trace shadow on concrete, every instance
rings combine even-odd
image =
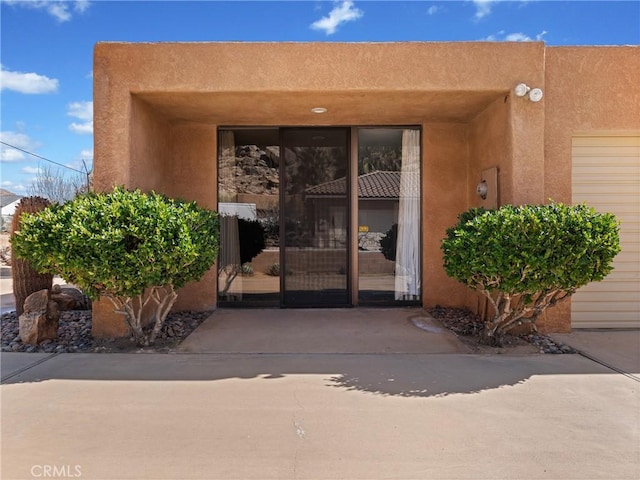
[[[140,382],[204,382],[234,379],[266,381],[293,376],[321,376],[327,387],[390,396],[415,397],[440,397],[455,394],[471,394],[491,389],[504,388],[520,384],[540,375],[567,375],[612,374],[610,369],[578,355],[540,355],[513,357],[466,355],[413,355],[391,354],[364,355],[358,354],[295,354],[285,355],[205,354],[194,355],[184,354],[76,354],[55,355],[6,376],[5,385],[56,380]]]

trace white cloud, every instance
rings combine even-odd
[[[535,39],[521,32],[506,33],[503,29],[495,34],[492,34],[479,40],[484,41],[491,41],[495,42],[499,41],[516,42],[542,41],[542,37],[547,34],[547,31],[543,31],[537,35],[536,35]]]
[[[8,143],[20,148],[27,149],[36,148],[36,143],[26,134],[21,132],[7,131],[0,131],[0,140],[4,142]]]
[[[515,42],[523,42],[530,41],[534,40],[530,37],[520,32],[515,32],[517,33],[511,33],[505,36],[504,41]]]
[[[58,80],[50,78],[46,76],[31,72],[26,73],[7,70],[0,64],[0,91],[5,89],[27,94],[40,94],[57,92],[58,86]]]
[[[65,164],[67,167],[84,172],[86,167],[91,172],[93,161],[93,149],[82,149],[79,154],[75,156],[74,160]]]
[[[21,132],[7,131],[0,131],[0,141],[4,142],[18,148],[29,151],[37,149],[40,145],[39,143],[33,140],[27,135]],[[4,163],[13,162],[18,162],[24,160],[26,157],[24,153],[20,151],[3,144],[0,144],[0,161]]]
[[[479,20],[480,19],[490,14],[492,9],[493,4],[498,0],[472,0],[476,8],[475,18]]]
[[[67,109],[68,109],[67,114],[70,116],[77,118],[81,120],[91,120],[93,117],[93,101],[80,101],[68,104]]]
[[[87,161],[92,161],[93,159],[94,154],[93,149],[85,149],[81,151],[79,155],[79,159]]]
[[[4,163],[19,162],[25,159],[25,154],[18,150],[9,148],[2,145],[0,148],[0,162]]]
[[[25,186],[21,184],[17,184],[11,181],[2,181],[0,184],[2,187],[6,187],[6,188],[14,193],[22,193],[26,191],[26,187]]]
[[[50,3],[46,8],[47,12],[55,18],[60,22],[64,22],[70,20],[72,16],[66,4],[55,2],[57,3]]]
[[[89,8],[90,4],[89,0],[76,0],[74,4],[74,10],[78,12],[79,13],[83,13]]]
[[[69,128],[72,132],[80,134],[93,134],[93,101],[81,101],[70,103],[67,107],[67,115],[83,121],[81,122],[72,122],[69,126]]]
[[[427,11],[428,15],[433,15],[442,9],[442,7],[434,5],[431,5]]]
[[[85,134],[89,135],[93,133],[93,121],[89,122],[80,123],[72,122],[69,126],[69,130],[74,133],[81,134]]]
[[[28,174],[34,174],[36,175],[41,173],[42,171],[42,169],[38,167],[36,167],[26,166],[21,169],[22,172]]]
[[[363,11],[354,7],[354,2],[350,0],[346,0],[341,2],[336,3],[334,7],[331,11],[328,16],[323,17],[310,25],[312,29],[325,31],[326,35],[330,35],[334,33],[339,25],[351,21],[357,20],[363,16]]]
[[[16,6],[44,11],[55,18],[60,23],[61,23],[71,20],[73,13],[84,13],[88,8],[91,3],[87,0],[64,1],[52,0],[3,0],[3,2],[9,5]]]

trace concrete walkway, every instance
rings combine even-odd
[[[387,479],[640,479],[640,382],[579,355],[488,356],[461,354],[277,354],[70,354],[52,355],[2,354],[2,479],[43,478],[44,468],[63,470],[67,478],[118,479]]]
[[[221,309],[216,311],[181,344],[179,351],[189,353],[388,353],[469,353],[469,349],[453,334],[419,308],[339,308],[335,309]]]
[[[418,309],[352,309],[344,310],[219,310],[200,327],[177,354],[1,354],[1,479],[47,478],[136,479],[515,479],[640,479],[640,370],[637,363],[639,331],[580,331],[554,337],[579,349],[584,355],[473,355],[452,335]]]
[[[553,334],[549,335],[557,342],[563,342],[570,345],[584,355],[594,360],[625,373],[634,375],[640,380],[640,330],[609,330],[605,329],[593,330],[583,330],[577,329],[569,334]]]

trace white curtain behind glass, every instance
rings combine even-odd
[[[228,300],[235,299],[240,300],[242,296],[242,281],[240,259],[240,250],[238,224],[238,217],[225,215],[220,217],[220,249],[218,261],[219,283],[219,293]],[[219,147],[220,163],[228,167],[220,174],[234,175],[235,155],[235,143],[233,131],[221,131],[219,135]],[[237,195],[235,199],[225,198],[225,202],[237,201]],[[230,179],[226,179],[225,185],[231,185]],[[224,192],[228,195],[231,192]]]
[[[395,300],[414,300],[419,299],[420,292],[419,263],[420,193],[420,130],[404,129],[402,137],[402,157],[398,222],[398,232],[396,253]]]

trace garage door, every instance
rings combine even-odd
[[[614,261],[615,270],[603,281],[590,284],[579,290],[572,298],[572,328],[611,328],[640,327],[640,135],[630,136],[580,136],[573,139],[572,197],[573,203],[586,203],[599,211],[614,213],[622,223],[620,232],[622,249]]]

